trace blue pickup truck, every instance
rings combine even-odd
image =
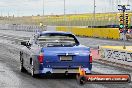
[[[23,72],[27,71],[32,74],[30,75],[34,77],[37,75],[42,74],[49,74],[57,73],[70,74],[75,73],[75,74],[79,73],[79,67],[81,67],[87,74],[91,73],[92,65],[92,57],[90,54],[90,48],[85,46],[81,45],[77,39],[73,34],[65,32],[58,32],[54,31],[50,32],[51,31],[44,31],[46,32],[42,32],[36,33],[33,37],[32,36],[28,42],[21,42],[21,44],[23,47],[20,52],[20,71]]]

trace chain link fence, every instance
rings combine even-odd
[[[100,13],[99,15],[99,13],[95,15],[95,18],[93,18],[93,14],[87,14],[75,15],[77,14],[73,15],[66,15],[66,17],[64,20],[64,16],[60,16],[56,15],[52,16],[37,16],[21,17],[1,17],[0,20],[0,24],[19,24],[34,25],[39,25],[40,21],[41,22],[45,25],[54,26],[90,26],[90,27],[94,26],[98,26],[113,25],[119,25],[119,14],[115,13]],[[131,15],[132,17],[132,12]]]

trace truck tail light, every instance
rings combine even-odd
[[[43,63],[44,58],[44,54],[42,52],[38,57],[38,59],[39,63]]]
[[[89,58],[89,62],[92,63],[92,55],[90,53]]]

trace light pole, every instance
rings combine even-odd
[[[66,11],[65,6],[65,0],[64,1],[64,17],[65,15],[65,9]]]
[[[127,2],[128,6],[129,4],[129,0]]]
[[[94,21],[93,26],[95,26],[95,15],[96,11],[95,13],[96,7],[96,1],[94,0],[94,12],[93,10]]]
[[[64,1],[64,24],[66,27],[66,8],[65,5],[66,7],[65,3],[66,5],[65,0]]]
[[[44,0],[43,1],[43,17],[44,15]]]

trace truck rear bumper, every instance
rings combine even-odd
[[[59,69],[47,68],[43,68],[43,70],[35,71],[35,74],[41,74],[52,73],[50,74],[57,73],[79,73],[79,69]],[[81,68],[88,74],[92,72],[87,68]]]

